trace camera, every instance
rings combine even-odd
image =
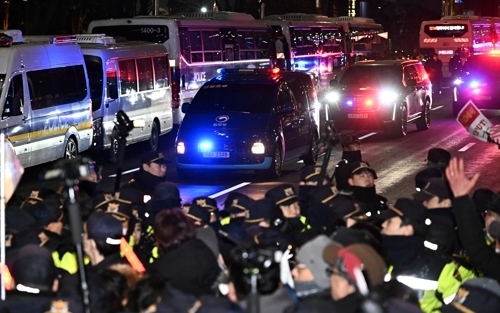
[[[91,169],[92,163],[90,159],[83,157],[79,156],[72,159],[62,159],[56,162],[54,166],[54,169],[46,171],[42,174],[42,180],[62,179],[63,180],[76,180],[82,177],[89,176],[91,173]]]
[[[243,298],[248,296],[251,290],[252,280],[252,276],[256,277],[257,286],[257,290],[259,294],[265,295],[273,293],[280,285],[280,261],[283,253],[278,246],[246,245],[242,245],[234,248],[231,253],[232,264],[230,270],[232,279],[239,298]]]

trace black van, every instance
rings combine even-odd
[[[277,69],[235,69],[222,71],[220,75],[207,81],[194,97],[191,103],[184,103],[181,108],[185,116],[179,129],[176,141],[176,163],[179,176],[188,176],[195,170],[252,170],[263,173],[270,177],[277,177],[281,175],[283,163],[301,158],[306,165],[315,164],[318,156],[318,127],[317,121],[319,114],[315,107],[317,101],[316,90],[309,74],[294,72],[282,72]]]

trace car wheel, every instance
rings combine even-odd
[[[159,130],[159,128],[156,122],[154,120],[152,124],[151,135],[149,141],[149,147],[150,151],[158,151],[160,133]]]
[[[395,120],[393,125],[392,136],[395,138],[400,138],[406,136],[407,132],[407,110],[406,105],[401,105],[396,115],[396,120]]]
[[[282,162],[282,149],[279,142],[278,142],[275,147],[271,164],[269,169],[264,172],[266,173],[264,173],[266,177],[272,179],[277,178],[281,176],[283,163]]]
[[[416,122],[416,126],[419,131],[428,130],[430,126],[431,113],[429,100],[426,100],[423,110],[420,117],[418,118]]]
[[[78,149],[77,144],[74,138],[73,137],[69,137],[67,141],[66,146],[64,152],[64,158],[67,159],[73,159],[77,157],[78,153]]]
[[[194,176],[194,172],[193,170],[185,169],[177,169],[177,171],[179,178],[184,179],[188,179],[193,177]]]
[[[318,159],[319,150],[318,143],[318,135],[316,131],[314,131],[312,135],[312,136],[309,149],[307,153],[302,159],[303,160],[305,165],[315,165]]]
[[[462,107],[457,101],[453,101],[452,106],[452,113],[454,117],[457,117],[459,113],[462,108]]]

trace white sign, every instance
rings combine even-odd
[[[490,137],[489,133],[492,126],[491,122],[485,117],[475,105],[472,101],[468,101],[459,113],[457,117],[457,121],[472,135],[478,139],[482,141],[488,142]]]

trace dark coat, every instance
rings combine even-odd
[[[283,313],[316,313],[331,312],[335,312],[335,306],[334,302],[331,297],[330,290],[327,290],[308,296],[302,299],[296,304],[292,306],[287,308]]]
[[[467,195],[453,199],[453,211],[458,229],[458,234],[463,247],[472,265],[486,276],[500,281],[500,267],[497,265],[500,264],[500,255],[488,246],[484,238],[484,233],[482,223],[480,217],[474,209],[474,203]]]

